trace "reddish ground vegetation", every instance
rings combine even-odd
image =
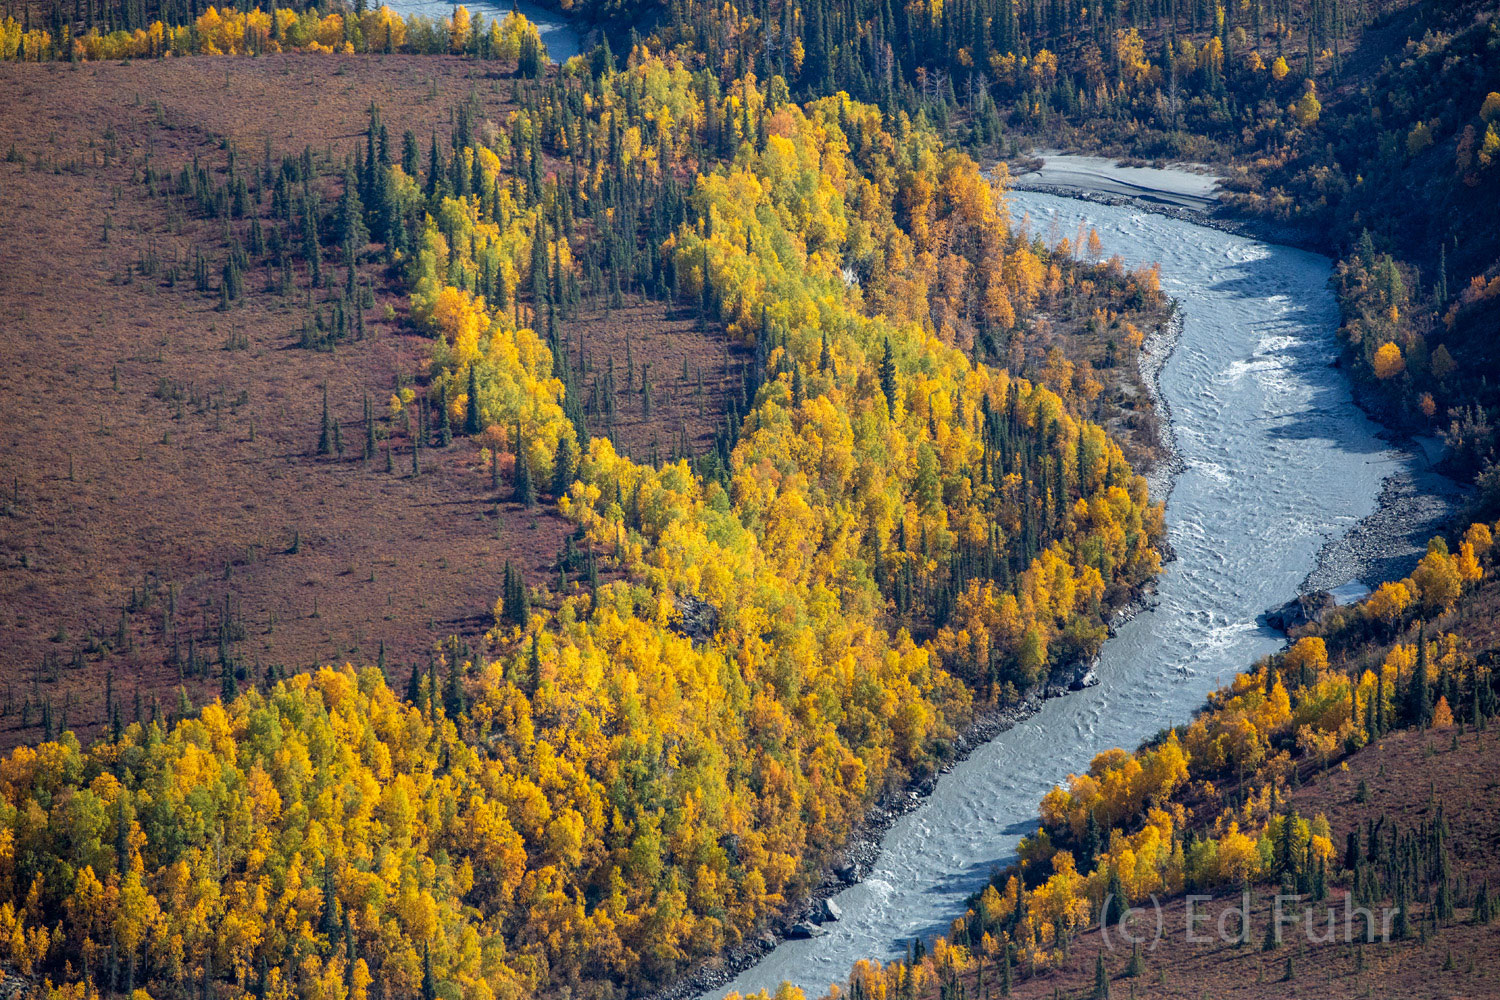
[[[376,293],[361,341],[346,340],[330,353],[298,348],[306,298],[269,293],[266,268],[246,273],[247,297],[221,312],[218,295],[193,290],[192,255],[200,247],[216,269],[225,256],[224,223],[171,212],[141,183],[147,156],[158,174],[197,160],[222,173],[231,141],[250,165],[312,147],[328,202],[337,198],[343,159],[360,142],[371,102],[379,106],[397,151],[404,131],[446,138],[450,109],[473,94],[494,121],[506,112],[513,84],[486,65],[439,57],[369,56],[353,59],[293,56],[248,59],[181,59],[141,65],[0,65],[0,132],[15,139],[16,157],[0,165],[0,211],[11,221],[0,251],[0,483],[0,749],[41,737],[41,704],[49,703],[55,726],[93,735],[105,724],[105,679],[111,674],[128,723],[139,690],[143,712],[175,709],[179,677],[162,624],[174,590],[180,651],[191,634],[199,655],[213,660],[225,609],[246,674],[280,663],[289,670],[344,658],[373,663],[383,642],[394,684],[449,633],[474,637],[489,627],[507,560],[536,582],[549,579],[568,527],[543,505],[527,512],[493,489],[475,448],[465,440],[421,454],[421,476],[412,477],[411,445],[398,424],[372,461],[363,462],[365,397],[383,418],[393,389],[420,372],[428,341],[408,330],[396,278],[375,262],[359,268]],[[623,386],[626,338],[635,366],[650,364],[655,398],[650,421],[639,396],[621,398],[615,428],[624,448],[644,457],[656,439],[665,459],[685,424],[693,453],[710,448],[728,371],[723,338],[661,304],[629,298],[607,316],[584,312],[564,331],[583,334],[597,371],[613,353]],[[343,456],[316,456],[324,385],[346,447]],[[146,255],[180,263],[187,276],[172,286],[138,267]],[[218,667],[184,681],[195,703],[219,691]],[[693,389],[678,384],[684,355],[693,369]],[[701,412],[695,384],[699,366],[706,382]]]

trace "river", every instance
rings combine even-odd
[[[480,0],[476,2],[466,1],[462,4],[473,14],[483,14],[487,19],[502,18],[514,8],[535,24],[550,58],[555,62],[563,62],[580,52],[581,38],[578,29],[559,11],[539,5],[531,0]],[[447,19],[457,4],[443,0],[386,0],[387,5],[395,12],[405,16],[416,14],[439,19]]]
[[[1175,439],[1184,466],[1167,503],[1167,531],[1178,558],[1164,569],[1155,606],[1121,627],[1103,648],[1097,687],[1046,703],[1038,714],[985,745],[941,778],[930,798],[888,830],[870,876],[833,898],[844,916],[819,938],[787,941],[710,998],[734,989],[748,994],[789,981],[816,995],[844,979],[855,960],[900,955],[910,938],[942,932],[993,869],[1012,859],[1019,836],[1035,828],[1039,797],[1068,773],[1084,770],[1095,753],[1114,746],[1133,747],[1162,728],[1188,719],[1210,690],[1282,643],[1282,636],[1256,624],[1261,611],[1290,597],[1313,568],[1320,549],[1374,510],[1384,477],[1401,470],[1409,458],[1376,437],[1377,428],[1354,405],[1347,383],[1335,368],[1337,308],[1328,286],[1330,260],[1312,253],[1264,243],[1130,207],[1106,206],[1037,192],[1013,191],[1009,196],[1013,214],[1028,214],[1034,231],[1072,236],[1081,220],[1097,228],[1107,254],[1118,253],[1131,266],[1160,262],[1163,289],[1182,303],[1182,337],[1162,373],[1160,386],[1173,414]]]

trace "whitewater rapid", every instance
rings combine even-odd
[[[1409,459],[1377,438],[1376,428],[1354,405],[1347,384],[1335,369],[1337,308],[1328,286],[1330,261],[1316,254],[1264,243],[1134,208],[1106,206],[1034,192],[1010,192],[1011,211],[1045,237],[1052,227],[1072,239],[1080,221],[1097,228],[1107,254],[1117,253],[1131,266],[1160,263],[1163,289],[1180,302],[1184,318],[1181,338],[1160,377],[1183,467],[1166,506],[1167,530],[1178,558],[1164,569],[1155,606],[1121,627],[1103,648],[1098,687],[1046,703],[1039,713],[982,747],[940,779],[931,798],[890,828],[870,876],[833,898],[844,916],[819,939],[785,941],[756,965],[704,997],[776,989],[784,979],[818,996],[862,958],[886,959],[904,953],[911,937],[944,933],[968,896],[1013,855],[1019,837],[1035,828],[1039,797],[1068,773],[1084,770],[1093,754],[1113,746],[1133,747],[1166,726],[1187,720],[1212,688],[1281,644],[1282,636],[1256,624],[1261,611],[1290,597],[1315,564],[1319,549],[1373,511],[1384,479]]]

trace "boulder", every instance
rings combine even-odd
[[[1270,627],[1283,632],[1287,632],[1304,625],[1321,621],[1328,611],[1336,607],[1336,600],[1328,590],[1317,590],[1300,595],[1278,607],[1268,610],[1263,616],[1263,621]]]
[[[670,624],[675,631],[695,642],[706,642],[716,633],[719,621],[719,610],[711,604],[691,596],[677,597],[676,603],[677,617]]]
[[[820,936],[825,933],[821,927],[810,921],[803,921],[795,924],[789,929],[787,936],[792,939],[808,939]]]
[[[818,905],[815,918],[819,924],[838,921],[842,915],[841,910],[832,899],[825,898]]]
[[[1099,683],[1096,671],[1098,657],[1091,660],[1060,666],[1054,670],[1048,679],[1046,690],[1047,697],[1057,697],[1069,692],[1075,692]]]

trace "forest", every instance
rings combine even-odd
[[[1357,1],[940,3],[561,4],[596,31],[582,55],[555,62],[523,14],[403,14],[364,3],[236,8],[151,0],[25,1],[0,19],[0,69],[29,100],[98,84],[136,92],[122,123],[47,136],[8,117],[2,193],[88,189],[90,238],[115,257],[82,287],[128,286],[222,360],[180,376],[162,363],[164,341],[120,352],[143,421],[136,452],[239,422],[277,449],[262,490],[353,496],[346,508],[208,547],[190,562],[130,565],[81,629],[63,589],[16,634],[0,720],[0,963],[36,998],[237,996],[318,998],[647,996],[787,925],[879,808],[941,773],[976,720],[1021,707],[1094,661],[1117,619],[1163,571],[1165,510],[1142,476],[1167,448],[1138,366],[1144,340],[1174,316],[1156,271],[1105,257],[1097,233],[1042,234],[1009,214],[1006,171],[1041,143],[1152,160],[1196,158],[1224,171],[1224,213],[1334,254],[1344,366],[1368,409],[1398,432],[1441,438],[1449,472],[1480,487],[1472,523],[1434,539],[1415,570],[1313,626],[1214,694],[1199,716],[1136,749],[1105,752],[1039,802],[1041,825],[945,935],[890,964],[861,963],[833,997],[974,997],[1095,985],[1077,950],[1113,907],[1149,896],[1287,883],[1321,902],[1337,885],[1365,901],[1421,902],[1404,938],[1487,924],[1495,902],[1485,877],[1449,850],[1444,815],[1352,826],[1347,803],[1304,815],[1287,803],[1402,734],[1483,734],[1500,707],[1483,620],[1494,571],[1493,363],[1500,28],[1484,5]],[[63,588],[98,564],[43,533],[45,493],[105,475],[128,448],[108,442],[76,465],[70,440],[54,487],[9,465],[7,574],[65,566]],[[297,560],[316,557],[343,590],[409,574],[415,609],[378,596],[279,613],[281,596],[319,583]],[[447,525],[392,555],[348,555],[342,534],[377,535],[376,507]],[[173,73],[183,90],[251,94],[248,130],[167,93]],[[271,107],[305,75],[319,112]],[[94,380],[121,394],[121,363],[100,349]],[[417,558],[474,572],[456,586]],[[46,393],[84,395],[75,370]],[[40,592],[7,583],[15,608]]]

